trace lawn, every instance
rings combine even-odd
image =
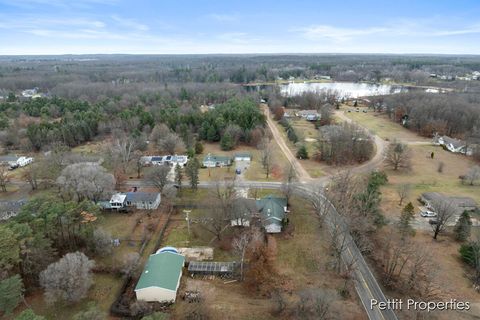
[[[309,153],[310,159],[301,160],[301,164],[310,175],[313,178],[319,178],[325,175],[326,166],[312,159],[317,150],[316,149],[316,141],[305,141],[304,142],[305,138],[314,139],[318,138],[318,133],[315,129],[313,124],[302,119],[296,119],[291,121],[299,138],[300,142],[296,145],[288,139],[285,128],[275,121],[274,122],[278,129],[282,137],[285,141],[287,145],[294,155],[298,152],[298,147],[301,143],[306,145],[308,153]]]
[[[367,129],[372,133],[377,135],[386,140],[392,140],[396,139],[405,142],[419,141],[428,142],[432,140],[420,136],[413,132],[392,121],[383,113],[376,113],[367,108],[359,108],[360,112],[355,112],[353,107],[343,106],[342,108],[344,111],[346,116],[363,127]],[[361,112],[366,109],[367,113]],[[353,112],[346,112],[350,109]]]

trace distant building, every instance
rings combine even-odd
[[[433,143],[436,145],[440,145],[442,146],[447,150],[454,153],[461,153],[469,156],[473,154],[473,148],[467,145],[465,141],[448,137],[449,136],[441,136],[436,134],[433,139]]]
[[[227,156],[223,156],[215,155],[209,153],[206,157],[205,156],[202,163],[203,167],[219,167],[230,166],[232,162],[231,158]]]
[[[188,160],[188,156],[186,155],[167,155],[163,156],[146,156],[142,157],[140,161],[146,166],[153,165],[179,165],[183,167],[187,164]]]
[[[117,193],[112,196],[109,201],[101,201],[97,204],[103,209],[107,210],[111,210],[128,211],[132,207],[142,210],[154,210],[158,208],[161,202],[161,194],[157,192],[129,192],[125,193]]]
[[[37,95],[38,89],[39,88],[34,88],[32,89],[27,89],[22,91],[21,93],[22,97],[27,98],[31,98],[36,95]]]
[[[307,120],[308,121],[315,121],[320,120],[321,116],[316,110],[301,110],[295,113],[297,117],[302,117],[302,118]]]
[[[234,160],[237,161],[245,161],[250,162],[252,158],[251,154],[249,153],[236,153],[234,157]]]
[[[457,215],[459,215],[464,211],[474,211],[479,207],[473,198],[468,197],[458,196],[447,196],[441,193],[435,192],[426,192],[421,195],[420,199],[425,205],[429,209],[435,212],[435,204],[441,202],[445,202],[451,204],[455,209]]]
[[[10,219],[10,218],[15,216],[19,213],[21,209],[27,202],[27,200],[23,199],[19,200],[4,200],[0,201],[0,221]]]
[[[144,209],[153,210],[159,207],[161,201],[161,197],[160,193],[156,192],[126,192],[126,205],[135,207],[138,209]]]
[[[29,164],[33,162],[34,158],[30,157],[21,156],[19,157],[15,155],[8,155],[6,156],[0,156],[0,165],[8,165],[11,169],[15,169],[21,167],[27,166]]]
[[[150,256],[136,286],[135,291],[137,300],[151,302],[155,301],[160,303],[175,302],[177,293],[179,287],[182,274],[182,270],[185,262],[185,257],[171,250],[161,251]]]

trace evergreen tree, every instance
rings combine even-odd
[[[234,140],[230,134],[229,133],[225,133],[222,137],[220,143],[221,149],[226,151],[231,150],[234,148]]]
[[[410,224],[411,220],[414,216],[414,207],[413,205],[410,201],[403,209],[401,215],[400,220],[398,224],[399,232],[401,234],[402,238],[403,239],[407,237],[408,236],[413,236],[415,233],[415,231]]]
[[[175,181],[178,186],[178,188],[181,188],[182,184],[183,174],[183,170],[182,166],[178,165],[175,168]]]
[[[29,309],[25,310],[16,317],[15,320],[46,320],[46,318],[35,314],[32,309]]]
[[[455,227],[454,230],[456,240],[461,241],[465,241],[470,237],[471,229],[472,222],[471,221],[470,214],[466,211],[464,211],[457,222]]]
[[[11,277],[1,281],[0,284],[0,310],[8,315],[15,309],[23,298],[23,293],[24,289],[22,280],[19,275],[15,275]]]
[[[190,182],[190,185],[193,190],[196,190],[198,186],[199,180],[199,169],[200,165],[198,161],[198,159],[194,158],[188,162],[186,169],[186,173],[189,178]]]
[[[19,255],[20,251],[19,246],[16,235],[10,228],[5,225],[0,225],[0,270],[8,270],[10,269],[19,262]]]
[[[309,158],[308,151],[305,145],[302,145],[297,152],[296,156],[300,159],[307,159]]]

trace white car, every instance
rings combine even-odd
[[[438,214],[430,210],[426,209],[424,211],[423,209],[420,213],[422,217],[436,217],[437,215]]]

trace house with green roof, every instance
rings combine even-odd
[[[227,156],[225,156],[215,155],[210,153],[205,157],[204,158],[202,163],[203,167],[219,167],[230,166],[232,162],[232,161],[231,157]]]
[[[263,227],[267,233],[281,233],[287,213],[287,202],[286,198],[277,197],[272,195],[269,195],[261,199],[256,200],[256,205],[261,217]]]
[[[152,302],[155,301],[163,303],[166,302],[175,302],[177,291],[179,287],[182,274],[182,269],[186,259],[180,254],[168,251],[165,251],[150,255],[140,278],[135,288],[137,300]]]

